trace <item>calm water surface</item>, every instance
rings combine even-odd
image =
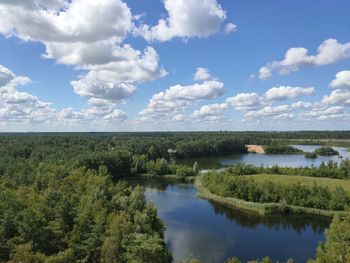
[[[243,163],[250,164],[257,166],[271,166],[276,165],[289,167],[310,166],[319,166],[323,162],[328,162],[330,159],[338,163],[341,159],[337,156],[319,156],[315,159],[311,159],[305,158],[303,154],[293,155],[271,154],[236,154],[232,155],[215,157],[209,157],[180,160],[179,163],[190,165],[197,161],[199,165],[200,169],[216,169],[221,168],[239,163]],[[293,145],[294,147],[310,152],[314,151],[317,148],[322,146],[319,145]],[[336,150],[345,158],[350,158],[350,152],[344,147],[331,147]]]
[[[175,263],[190,256],[198,257],[204,262],[223,262],[228,258],[235,256],[244,261],[261,258],[267,255],[274,259],[284,263],[290,256],[299,262],[305,262],[314,256],[318,241],[324,241],[323,231],[329,224],[328,220],[305,216],[286,216],[262,217],[238,211],[197,197],[195,187],[191,184],[176,183],[157,179],[158,180],[131,180],[132,185],[139,184],[144,186],[147,200],[152,202],[156,205],[160,217],[167,226],[165,237],[168,248],[172,251]]]

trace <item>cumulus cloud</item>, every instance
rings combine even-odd
[[[30,1],[15,1],[14,4],[5,4],[0,2],[0,13],[3,22],[0,26],[0,32],[7,35],[14,35],[26,41],[53,42],[60,43],[73,42],[95,43],[93,42],[110,40],[120,42],[125,38],[132,25],[132,15],[127,5],[120,0],[104,0],[98,1],[86,0],[64,1],[57,1],[56,10],[47,10],[44,1]],[[62,10],[61,5],[67,7]],[[47,3],[53,1],[45,1]]]
[[[325,95],[322,100],[321,102],[324,104],[329,105],[350,106],[350,71],[344,70],[346,71],[341,71],[336,74],[335,79],[331,80],[330,87],[332,88],[336,88],[336,90],[333,90],[329,95]]]
[[[0,66],[0,87],[4,86],[9,83],[9,82],[15,78],[15,75],[8,69],[1,65]]]
[[[229,34],[236,31],[237,27],[234,23],[227,23],[224,30],[226,34]]]
[[[265,80],[271,78],[272,76],[272,70],[267,66],[263,66],[265,67],[260,68],[259,73],[259,75],[258,75],[261,80]]]
[[[295,102],[291,104],[291,107],[294,109],[309,109],[315,106],[316,104],[317,106],[317,104],[309,102],[301,101],[297,101],[299,102]]]
[[[325,95],[322,100],[322,103],[329,105],[346,105],[350,106],[350,91],[343,90],[339,89],[332,91],[330,95]]]
[[[265,94],[266,99],[271,101],[275,100],[280,101],[278,100],[283,100],[290,99],[305,95],[311,95],[315,93],[315,88],[313,87],[308,87],[304,88],[300,87],[282,86],[278,86],[280,87],[274,87],[269,89]]]
[[[206,68],[198,67],[194,75],[194,80],[207,80],[211,78],[211,76],[208,69]]]
[[[7,36],[14,36],[25,41],[35,41],[44,44],[45,50],[43,57],[55,60],[59,63],[69,65],[76,69],[86,71],[79,80],[71,82],[75,92],[82,96],[102,98],[114,101],[118,101],[126,99],[134,92],[136,84],[162,77],[167,73],[159,64],[159,58],[157,53],[152,47],[148,47],[143,51],[136,50],[127,44],[122,43],[134,27],[132,14],[126,3],[121,0],[103,0],[99,1],[89,0],[77,0],[73,1],[61,0],[50,1],[46,0],[17,0],[9,2],[0,1],[0,14],[2,22],[0,26],[0,33]]]
[[[223,113],[228,110],[229,110],[229,105],[226,103],[222,103],[220,104],[214,104],[206,105],[202,106],[199,110],[195,110],[189,117],[190,119],[202,121],[209,121],[213,122],[214,121],[218,121],[224,119]]]
[[[240,111],[246,111],[255,109],[259,107],[264,104],[263,103],[262,98],[256,93],[240,93],[235,96],[227,98],[226,102],[237,110]]]
[[[308,112],[304,112],[300,113],[298,117],[302,120],[306,121],[315,120],[323,121],[335,119],[339,119],[344,118],[349,116],[350,115],[344,112],[344,107],[338,106],[331,106],[331,107],[320,109],[315,109]]]
[[[290,109],[290,106],[288,105],[281,105],[273,107],[270,106],[266,106],[259,110],[253,111],[249,111],[244,115],[246,119],[253,118],[251,119],[262,118],[266,118],[270,117],[287,113]]]
[[[350,72],[349,70],[345,70],[337,73],[335,77],[330,84],[330,87],[333,88],[342,88],[350,90]]]
[[[205,80],[201,83],[196,83],[192,85],[175,85],[170,87],[164,91],[158,93],[153,95],[149,102],[148,106],[140,112],[139,111],[140,120],[160,120],[163,118],[168,118],[172,116],[178,115],[182,111],[189,107],[192,103],[201,100],[205,100],[214,99],[222,95],[224,91],[224,84],[216,80]]]
[[[189,38],[196,37],[200,38],[207,37],[219,31],[221,24],[226,18],[226,14],[220,5],[216,0],[163,0],[164,6],[167,12],[168,16],[167,18],[159,20],[157,25],[151,27],[147,25],[142,25],[137,29],[138,33],[144,37],[147,41],[168,41],[176,37],[185,38]],[[228,28],[233,28],[231,24]]]
[[[336,63],[341,60],[346,59],[350,57],[350,42],[344,43],[345,44],[340,43],[335,39],[327,39],[319,46],[315,55],[309,55],[309,51],[303,47],[295,47],[288,49],[283,60],[270,62],[259,70],[259,79],[266,80],[272,76],[273,72],[277,72],[282,75],[288,74],[294,71],[296,71],[305,66],[318,66]]]
[[[43,123],[50,126],[60,126],[64,125],[71,126],[75,124],[85,125],[87,120],[90,124],[102,125],[106,125],[109,123],[115,123],[125,120],[127,117],[125,113],[115,107],[115,105],[108,100],[96,98],[92,98],[89,100],[90,108],[77,111],[71,108],[67,108],[59,110],[54,107],[52,103],[41,101],[38,97],[23,91],[18,91],[17,87],[27,85],[30,81],[29,77],[21,76],[17,76],[11,71],[0,64],[0,74],[1,78],[0,87],[0,120],[3,125],[11,123],[16,124]]]

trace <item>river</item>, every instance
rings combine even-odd
[[[293,154],[289,155],[283,154],[254,154],[251,153],[247,154],[234,154],[225,156],[196,158],[177,161],[181,164],[192,165],[196,161],[199,165],[200,169],[204,170],[211,169],[217,169],[240,163],[253,164],[251,165],[259,166],[263,165],[269,167],[276,165],[288,167],[313,166],[319,166],[323,162],[327,162],[331,160],[337,162],[341,160],[338,156],[319,156],[315,159],[305,158],[303,154]],[[295,147],[303,150],[304,151],[311,152],[322,146],[316,145],[292,145]],[[343,156],[343,159],[348,158],[350,159],[350,152],[344,147],[331,147],[336,150]]]
[[[165,237],[167,246],[172,252],[175,262],[191,257],[198,257],[202,263],[222,263],[234,255],[243,262],[268,256],[274,261],[284,262],[291,257],[298,262],[305,262],[309,259],[314,257],[318,243],[324,241],[324,231],[329,225],[329,220],[305,215],[288,215],[263,217],[229,208],[214,202],[198,198],[193,184],[186,184],[160,179],[139,179],[130,181],[134,185],[139,184],[144,186],[147,200],[154,203],[158,210],[159,216],[166,225]],[[183,161],[191,166],[197,160],[201,169],[214,169],[241,162],[257,165],[271,166],[276,164],[282,166],[318,166],[322,161],[326,162],[332,160],[337,162],[341,160],[336,156],[330,157],[319,157],[315,159],[307,159],[302,155],[278,155],[256,154],[245,154],[220,157],[200,158]],[[350,153],[344,147],[333,147],[345,158],[350,158]],[[305,151],[312,151],[320,146],[304,145],[294,145]]]
[[[158,210],[158,215],[166,225],[165,237],[167,246],[173,254],[175,263],[190,257],[195,257],[200,259],[202,263],[209,263],[214,262],[223,263],[229,258],[234,256],[244,261],[261,258],[268,255],[275,261],[284,262],[292,256],[297,262],[305,262],[314,256],[318,242],[324,241],[324,229],[329,226],[329,220],[303,215],[273,216],[263,217],[229,208],[214,202],[198,198],[194,185],[159,179],[140,179],[131,181],[132,185],[139,184],[144,187],[147,200],[154,203]]]

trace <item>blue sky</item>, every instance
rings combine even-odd
[[[288,130],[311,129],[349,129],[350,110],[350,1],[264,1],[170,0],[103,0],[99,1],[85,0],[24,0],[8,1],[0,1],[0,131],[110,131],[197,130]]]

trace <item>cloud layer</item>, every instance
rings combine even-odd
[[[107,100],[101,99],[89,99],[90,108],[77,111],[72,108],[56,109],[52,103],[41,101],[38,97],[26,92],[18,91],[18,87],[25,86],[31,82],[30,78],[23,76],[17,76],[11,71],[0,64],[0,122],[3,124],[44,124],[53,127],[71,127],[75,125],[86,126],[87,122],[92,125],[106,126],[107,124],[111,123],[115,124],[126,119],[127,117],[125,113],[118,109]]]

